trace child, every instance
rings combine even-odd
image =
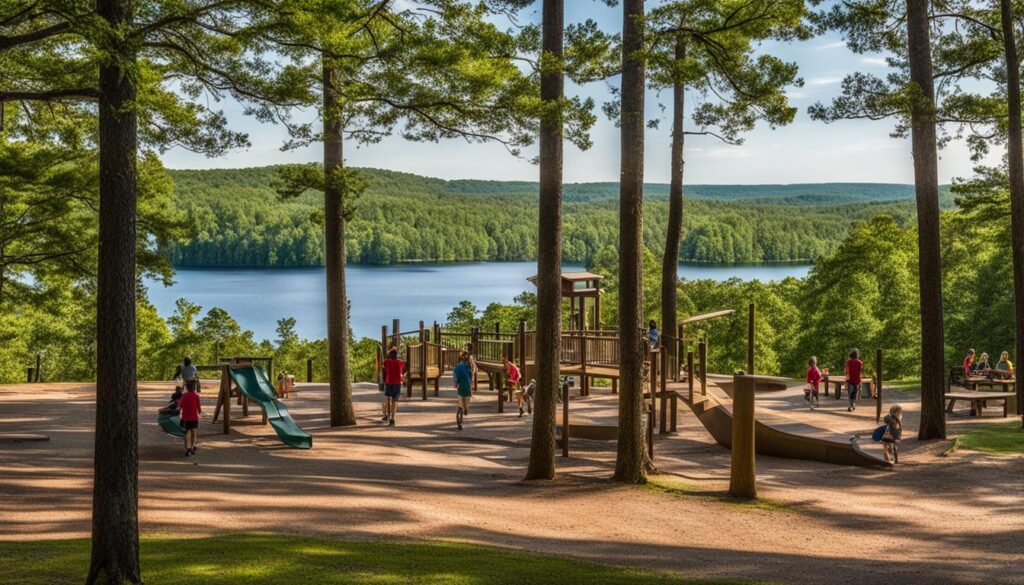
[[[185,432],[184,440],[185,446],[185,456],[187,457],[195,453],[196,449],[196,441],[199,418],[202,412],[200,397],[197,391],[198,387],[197,381],[193,379],[185,382],[185,392],[178,401],[178,405],[180,410],[180,419]]]
[[[975,358],[975,349],[969,349],[963,362],[964,376],[966,377],[970,376],[974,368]]]
[[[472,396],[472,371],[470,363],[470,356],[468,352],[463,352],[460,356],[459,361],[453,369],[453,378],[456,388],[458,396],[458,407],[456,419],[458,429],[463,430],[463,424],[464,416],[468,414],[470,401]]]
[[[891,462],[894,458],[898,464],[898,455],[896,451],[896,444],[901,441],[902,427],[902,423],[901,419],[902,411],[902,407],[898,404],[894,404],[890,409],[884,420],[884,424],[876,429],[873,437],[875,441],[882,442],[886,460]]]
[[[383,420],[388,420],[388,426],[395,426],[395,418],[397,403],[400,398],[404,377],[405,361],[398,359],[398,353],[397,349],[393,348],[388,352],[388,357],[384,362],[384,374],[386,409]]]
[[[196,392],[201,392],[201,388],[199,384],[198,373],[197,368],[193,365],[191,357],[185,356],[182,364],[178,365],[173,379],[181,379],[186,384],[190,381],[196,381]]]
[[[979,359],[973,366],[975,372],[983,375],[988,374],[991,369],[991,365],[989,359],[989,355],[983,351]]]
[[[652,349],[655,349],[659,347],[660,339],[660,333],[657,328],[657,324],[655,320],[650,320],[649,322],[648,339]]]
[[[822,378],[822,374],[817,365],[817,360],[815,356],[812,356],[809,361],[805,377],[808,384],[808,388],[805,394],[805,399],[810,402],[815,406],[820,406],[819,401],[819,384]]]
[[[1008,352],[1003,351],[1000,356],[999,362],[996,365],[995,369],[999,377],[1009,377],[1013,375],[1014,371],[1013,363],[1009,359]]]
[[[503,361],[506,374],[510,388],[516,397],[519,410],[520,419],[524,413],[524,403],[520,387],[521,373],[518,367],[505,356]]]
[[[863,363],[859,358],[859,350],[853,349],[850,354],[845,366],[845,371],[849,401],[848,412],[855,410],[862,381],[861,377],[863,365]]]
[[[524,387],[521,388],[517,393],[517,398],[519,402],[521,413],[522,411],[522,405],[525,401],[527,413],[532,414],[532,400],[534,396],[536,385],[535,379],[531,379],[529,383]]]

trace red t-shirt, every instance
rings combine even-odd
[[[815,390],[819,389],[819,383],[822,378],[821,371],[816,366],[812,366],[807,369],[806,374],[806,380]]]
[[[180,420],[187,422],[198,421],[200,410],[200,397],[198,393],[191,391],[187,391],[179,398],[178,405],[180,412]]]
[[[860,359],[847,359],[846,366],[846,377],[847,381],[858,385],[862,382],[861,377],[863,363]]]
[[[974,361],[973,357],[965,357],[964,362],[963,361],[965,375],[970,375],[971,371]]]
[[[402,384],[404,368],[405,364],[404,360],[388,358],[384,362],[385,380],[385,384]]]
[[[506,368],[509,381],[512,385],[518,385],[521,378],[521,374],[518,368],[515,364],[510,362],[507,368]]]

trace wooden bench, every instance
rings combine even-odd
[[[834,385],[834,398],[838,400],[841,396],[842,390],[846,388],[847,383],[844,376],[836,377],[822,377],[824,389],[824,396],[829,396],[829,385]],[[861,383],[861,392],[867,391],[867,398],[874,398],[874,379],[863,379]]]
[[[1000,392],[983,392],[966,391],[962,392],[949,392],[945,394],[945,398],[948,402],[946,413],[952,413],[955,405],[957,401],[969,401],[971,405],[971,416],[980,416],[988,401],[1002,401],[1003,405],[1003,418],[1007,417],[1011,406],[1010,400],[1015,398],[1015,394]]]

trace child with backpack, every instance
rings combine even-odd
[[[899,404],[895,404],[890,407],[889,412],[885,417],[882,425],[873,432],[872,439],[876,442],[882,443],[886,460],[898,463],[897,443],[900,443],[902,432],[902,408]]]

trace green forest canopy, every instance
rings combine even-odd
[[[360,169],[370,184],[348,229],[348,262],[383,265],[407,261],[533,260],[536,252],[537,183],[469,180],[450,181],[376,169]],[[913,186],[894,184],[829,183],[786,185],[694,185],[687,187],[686,225],[680,253],[683,261],[721,263],[815,261],[831,253],[848,233],[853,223],[886,213],[903,226],[914,216]],[[320,195],[311,192],[295,200],[279,201],[273,188],[277,167],[260,168],[169,171],[174,181],[176,206],[185,212],[195,232],[189,243],[167,247],[162,252],[177,266],[204,267],[293,267],[323,264],[323,232],[317,210],[321,206]],[[617,242],[618,185],[614,183],[581,183],[565,185],[564,260],[589,264],[602,248]],[[646,185],[645,246],[660,255],[667,218],[667,184]],[[944,202],[951,207],[953,198],[944,192]]]

